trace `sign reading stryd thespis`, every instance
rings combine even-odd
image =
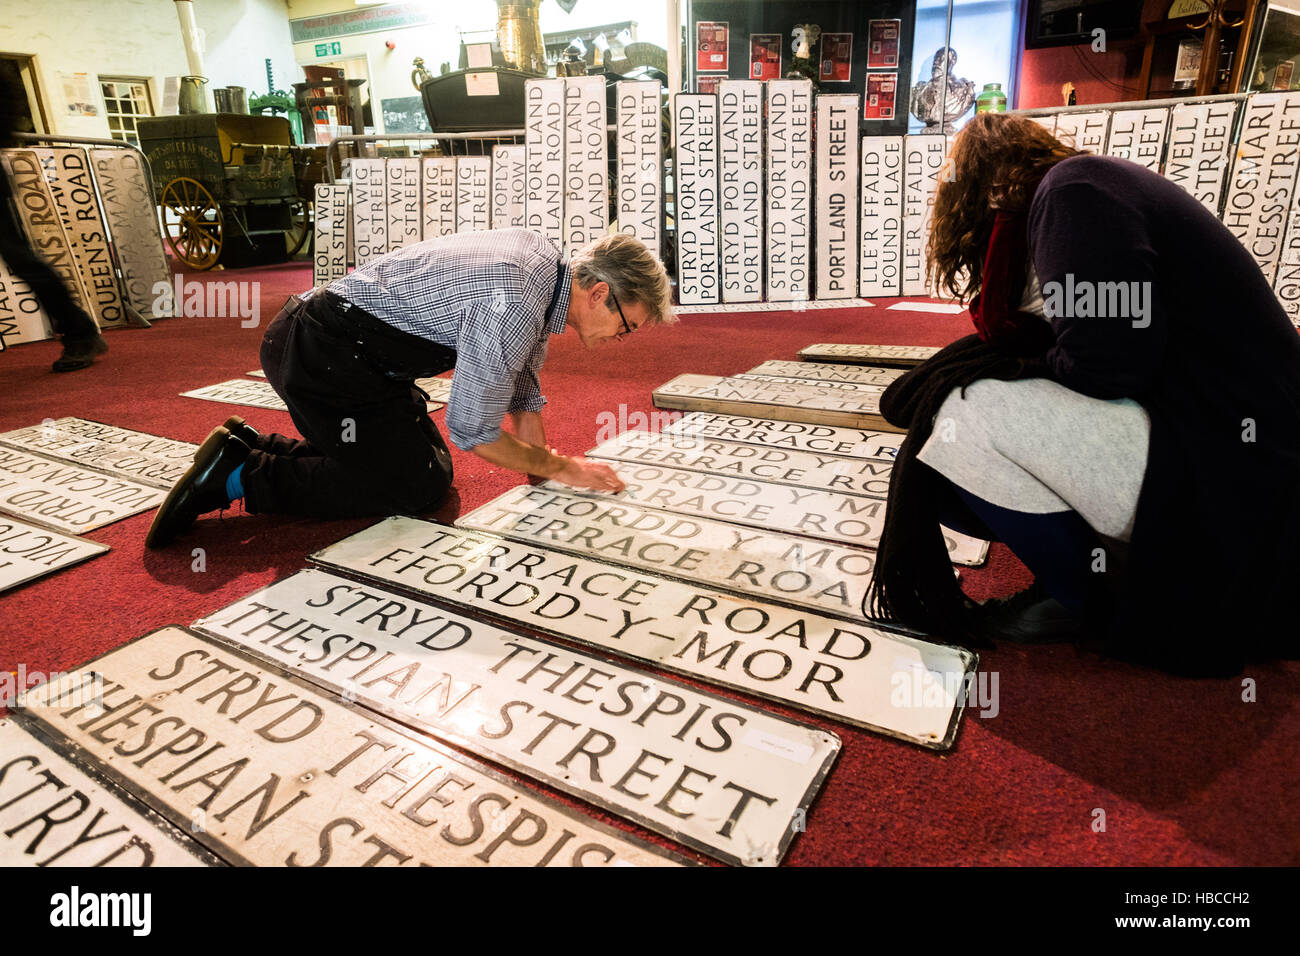
[[[135,640],[28,694],[23,714],[50,736],[98,765],[110,782],[127,789],[229,863],[268,866],[545,866],[670,865],[681,859],[584,817],[474,761],[293,677],[274,665],[257,663],[221,644],[179,628],[166,628]]]
[[[586,800],[728,863],[775,866],[792,836],[791,820],[804,813],[839,750],[839,739],[810,725],[782,718],[651,673],[505,630],[417,600],[320,571],[302,571],[197,622],[194,627],[278,664],[372,709]]]
[[[393,517],[311,556],[316,563],[443,602],[450,602],[502,620],[599,647],[710,683],[723,685],[935,749],[951,747],[964,704],[964,682],[975,666],[975,656],[964,650],[879,631],[868,626],[731,595],[700,584],[685,583],[536,546],[523,545],[408,518]],[[926,693],[894,693],[920,678],[926,685]],[[748,741],[792,752],[788,741]]]

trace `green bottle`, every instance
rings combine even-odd
[[[1006,96],[1002,91],[1000,83],[989,83],[984,86],[983,90],[976,99],[976,113],[993,112],[1007,112],[1007,101]]]

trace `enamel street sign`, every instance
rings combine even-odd
[[[4,591],[107,552],[109,547],[103,544],[31,525],[0,513],[0,593]]]
[[[780,448],[853,458],[895,459],[904,436],[897,433],[779,421],[769,419],[696,412],[684,416],[662,429],[667,434],[718,439],[773,448]]]
[[[170,489],[192,464],[197,445],[76,418],[67,417],[0,434],[0,445],[77,465],[162,489]]]
[[[806,361],[880,365],[892,365],[907,367],[921,364],[939,351],[939,347],[891,345],[833,343],[821,343],[808,346],[799,351],[800,358]]]
[[[779,383],[851,392],[872,392],[878,395],[883,392],[886,386],[865,384],[849,381],[837,381],[817,380],[788,376],[742,373],[731,377],[738,380],[755,381],[766,383]]]
[[[156,507],[166,498],[163,490],[39,456],[0,447],[0,511],[31,522],[74,534],[80,534]]]
[[[655,405],[660,408],[759,416],[774,419],[833,425],[893,429],[880,413],[877,393],[839,392],[815,386],[701,375],[680,375],[655,389],[652,396]]]
[[[904,373],[901,369],[825,363],[782,361],[765,361],[744,374],[751,375],[806,379],[815,382],[848,382],[877,387],[886,387]]]

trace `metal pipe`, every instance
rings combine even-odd
[[[182,38],[185,48],[190,74],[196,76],[205,76],[198,26],[195,17],[192,0],[175,0]]]
[[[1014,110],[1008,112],[1020,116],[1039,116],[1073,112],[1086,112],[1104,109],[1113,111],[1162,107],[1171,107],[1176,105],[1218,102],[1243,101],[1254,94],[1250,92],[1196,96],[1182,98],[1178,97],[1100,104],[1090,104],[1067,107],[1045,107]]]

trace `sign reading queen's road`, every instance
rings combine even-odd
[[[716,95],[678,93],[674,100],[674,126],[676,141],[677,270],[681,305],[719,303],[719,280],[717,127],[718,109]]]

